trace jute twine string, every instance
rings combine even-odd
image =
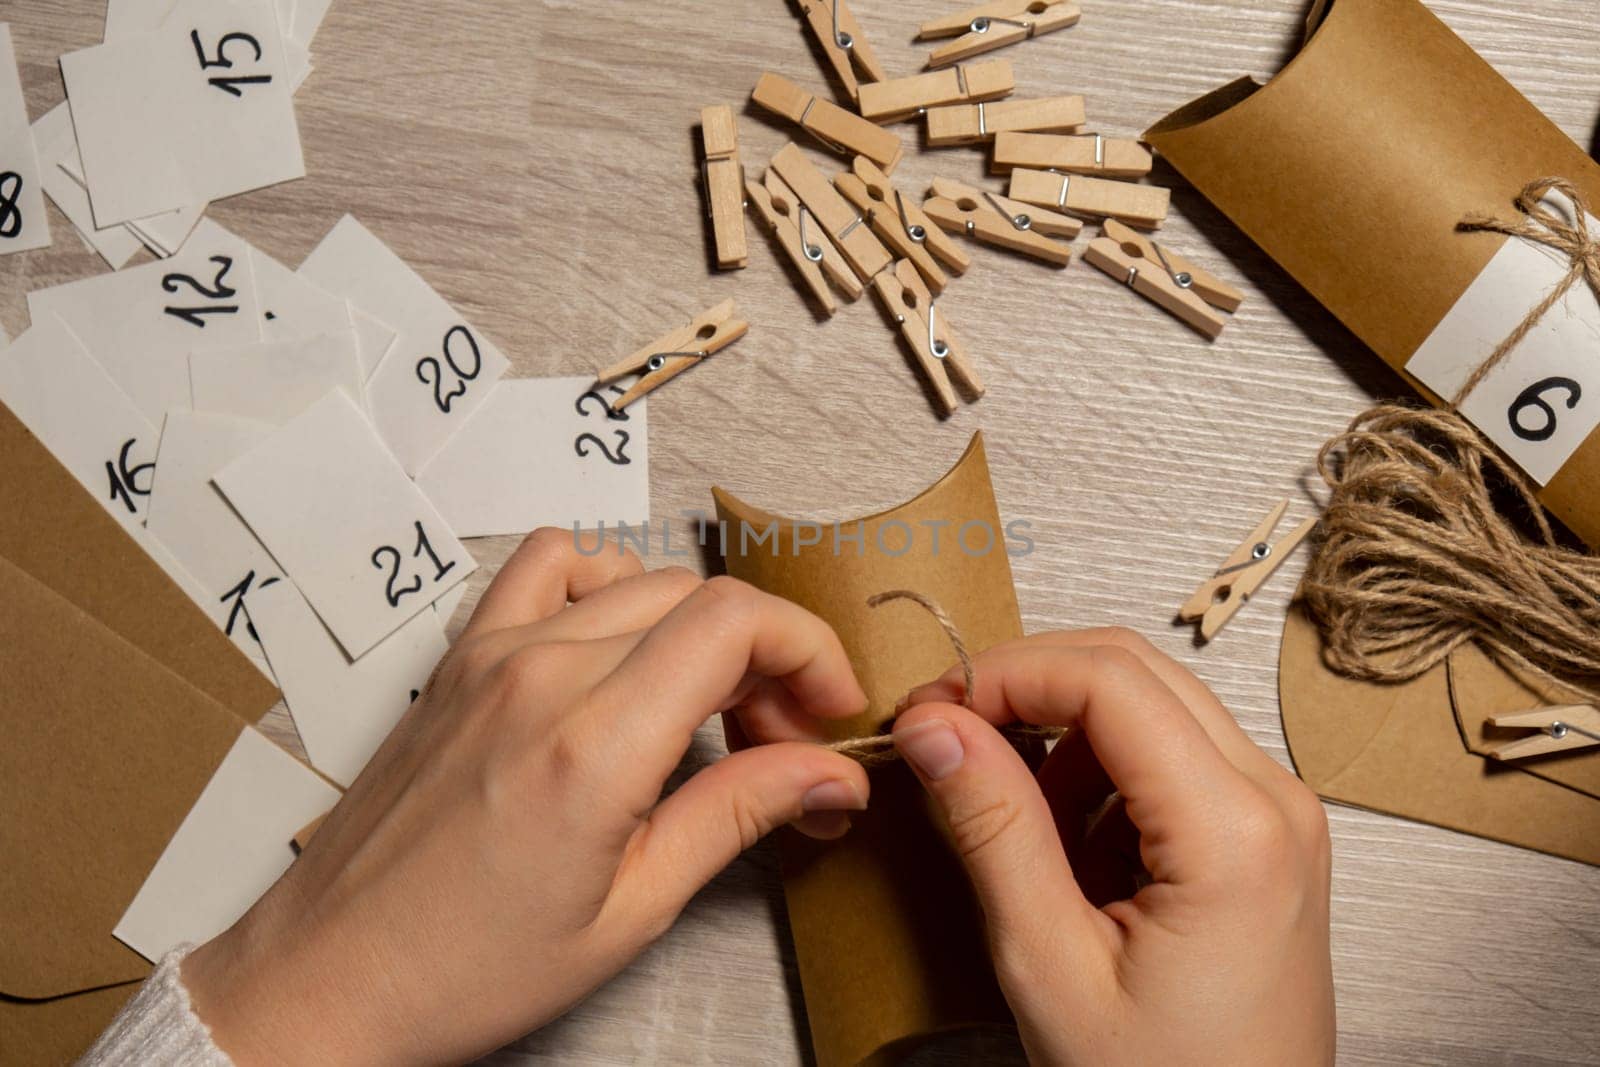
[[[1561,546],[1538,501],[1534,485],[1458,414],[1385,403],[1358,415],[1346,432],[1322,446],[1317,467],[1332,491],[1301,592],[1322,629],[1328,666],[1365,680],[1396,682],[1414,678],[1433,668],[1464,642],[1476,640],[1505,667],[1552,675],[1593,699],[1600,694],[1600,558]],[[1507,506],[1496,508],[1496,491]]]
[[[940,605],[930,597],[912,590],[897,589],[875,594],[867,599],[868,606],[875,608],[890,601],[903,599],[916,603],[930,614],[944,631],[951,643],[962,668],[963,676],[962,706],[972,709],[975,686],[975,671],[972,657],[956,625]],[[888,732],[833,742],[825,747],[846,755],[865,766],[871,767],[896,762],[900,757]],[[1028,724],[1010,724],[1001,728],[1001,732],[1015,744],[1031,739],[1048,740],[1061,736],[1065,731],[1059,727],[1045,727]],[[894,720],[892,716],[882,726],[885,731],[891,728]]]
[[[1567,293],[1582,277],[1600,299],[1600,242],[1591,237],[1587,224],[1588,204],[1573,182],[1559,177],[1543,177],[1527,183],[1515,202],[1523,217],[1507,221],[1488,215],[1470,214],[1459,221],[1457,230],[1495,232],[1545,245],[1566,255],[1570,261],[1569,268],[1561,280],[1500,343],[1487,359],[1474,369],[1451,400],[1452,407],[1457,407]],[[1552,191],[1561,193],[1573,206],[1575,221],[1570,221],[1561,213],[1542,202],[1544,196]]]

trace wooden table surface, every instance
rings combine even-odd
[[[572,0],[337,0],[314,47],[315,70],[296,98],[310,177],[214,206],[213,217],[292,266],[345,211],[359,216],[509,354],[520,376],[584,374],[731,294],[752,324],[748,338],[651,398],[652,510],[684,544],[713,483],[787,514],[843,519],[904,500],[944,472],[976,428],[985,429],[1001,513],[1030,522],[1038,549],[1013,565],[1028,630],[1121,624],[1139,629],[1210,682],[1257,742],[1285,762],[1275,671],[1282,615],[1300,565],[1296,559],[1205,649],[1170,622],[1176,605],[1278,498],[1293,496],[1291,518],[1311,513],[1315,448],[1372,398],[1402,389],[1348,333],[1166,167],[1154,177],[1175,190],[1166,238],[1248,292],[1246,305],[1213,345],[1080,262],[1061,272],[985,249],[940,303],[977,357],[989,396],[944,423],[934,417],[906,358],[871,297],[820,323],[792,287],[763,231],[752,225],[749,269],[722,275],[707,270],[694,129],[700,106],[723,101],[741,108],[741,151],[753,174],[791,133],[744,107],[757,75],[768,68],[820,89],[826,83],[797,16],[780,0],[577,3]],[[1343,1064],[1568,1064],[1600,1062],[1600,870],[1384,816],[1333,806],[1333,930]],[[807,1043],[773,855],[761,847],[712,883],[666,939],[566,1018],[491,1058],[499,1064],[776,1063],[803,1061]],[[1093,129],[1127,137],[1176,105],[1241,73],[1270,76],[1293,50],[1304,14],[1300,0],[1086,0],[1080,26],[1011,49],[1021,96],[1084,92]],[[1582,145],[1593,145],[1600,97],[1600,27],[1593,0],[1436,0],[1431,7]],[[98,0],[0,0],[0,20],[11,21],[32,118],[62,98],[56,56],[101,39]],[[13,336],[26,325],[25,292],[104,269],[57,213],[53,248],[0,259],[0,319]],[[892,75],[917,72],[926,47],[911,43],[916,23],[959,6],[946,0],[853,0],[858,18]],[[980,182],[985,168],[977,149],[921,150],[909,124],[901,187],[917,190],[936,173]],[[515,543],[504,538],[476,542],[475,595]],[[692,760],[720,750],[710,729]],[[268,723],[293,736],[280,709]]]

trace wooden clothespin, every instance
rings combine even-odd
[[[614,411],[620,411],[688,369],[741,338],[748,331],[748,322],[734,318],[734,301],[729,299],[698,316],[688,324],[661,337],[599,373],[595,381],[600,384],[607,384],[636,373],[641,376],[611,405]]]
[[[702,177],[707,200],[707,211],[712,227],[718,267],[722,269],[742,268],[748,263],[744,219],[744,181],[743,168],[738,157],[737,126],[731,107],[723,104],[702,108],[701,117],[702,139],[705,153],[702,165]]]
[[[931,197],[922,205],[929,217],[949,232],[961,232],[986,244],[1017,252],[1060,267],[1067,266],[1071,257],[1071,248],[1065,241],[1053,240],[1051,234],[1071,238],[1083,226],[1079,220],[1047,210],[1025,205],[988,190],[980,190],[941,177],[932,183]]]
[[[998,59],[966,64],[912,76],[862,86],[858,103],[862,116],[876,122],[890,122],[912,117],[924,109],[941,105],[992,100],[1009,95],[1015,88],[1013,69],[1009,60]]]
[[[769,72],[762,74],[752,93],[753,101],[766,110],[792,121],[809,132],[826,147],[842,155],[865,155],[887,173],[891,172],[903,156],[903,146],[895,134],[808,92],[781,76]]]
[[[1046,98],[1021,100],[1012,99],[928,108],[926,117],[929,147],[943,147],[991,141],[1001,132],[1072,133],[1086,122],[1084,97],[1079,94]]]
[[[770,166],[794,192],[823,230],[840,249],[846,260],[862,280],[869,280],[891,262],[892,257],[864,223],[864,219],[811,162],[797,146],[790,141],[773,156]]]
[[[837,77],[853,100],[859,100],[859,82],[881,82],[887,78],[887,73],[878,61],[852,12],[843,0],[800,0],[800,7],[809,27]]]
[[[1079,174],[1092,174],[1113,178],[1137,178],[1148,174],[1152,168],[1153,156],[1141,142],[1128,139],[1107,138],[1100,134],[1065,136],[1007,131],[997,134],[992,162],[994,173],[1007,173],[1015,167],[1032,168]]]
[[[834,179],[835,186],[866,218],[872,229],[896,257],[911,260],[934,295],[942,292],[948,281],[941,262],[956,274],[964,273],[970,265],[970,257],[924,213],[922,207],[893,186],[889,179],[866,158],[857,156],[852,171],[839,173]]]
[[[1488,750],[1492,759],[1505,761],[1600,746],[1600,710],[1590,705],[1567,705],[1490,715],[1487,724],[1500,728],[1534,729],[1540,732],[1531,736],[1507,742]]]
[[[1212,340],[1219,335],[1227,321],[1212,308],[1232,313],[1242,303],[1243,293],[1194,265],[1188,260],[1114,220],[1108,219],[1103,225],[1102,235],[1092,240],[1084,254],[1085,261],[1142,295]]]
[[[1199,634],[1203,640],[1210,640],[1286,559],[1315,526],[1316,518],[1307,518],[1277,543],[1271,543],[1267,540],[1286,511],[1290,501],[1284,499],[1250,534],[1228,558],[1214,575],[1201,584],[1179,610],[1178,619],[1184,622],[1200,621]]]
[[[795,268],[827,315],[832,315],[838,308],[827,284],[831,280],[852,302],[863,293],[863,285],[831,240],[811,217],[809,211],[775,172],[769,169],[760,183],[747,179],[746,186],[749,201],[777,239]]]
[[[955,40],[934,50],[929,57],[927,67],[936,68],[1077,24],[1082,14],[1074,0],[994,0],[950,16],[930,21],[920,26],[917,39],[922,40],[956,36]]]
[[[957,408],[957,387],[971,401],[984,395],[985,389],[949,324],[937,310],[935,301],[910,260],[902,259],[872,279],[873,286],[890,317],[897,323],[902,337],[910,348],[934,393],[941,415],[948,416]]]
[[[1171,190],[1161,187],[1058,172],[1027,169],[1019,167],[1011,171],[1009,190],[1011,198],[1032,204],[1080,215],[1115,218],[1125,223],[1148,229],[1158,228],[1167,216]]]

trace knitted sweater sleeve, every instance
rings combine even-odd
[[[79,1063],[79,1067],[122,1067],[126,1065],[162,1064],[166,1067],[232,1067],[232,1060],[214,1044],[208,1028],[195,1014],[180,975],[181,962],[193,946],[183,944],[166,955],[152,974]]]

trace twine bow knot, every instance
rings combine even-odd
[[[1452,407],[1457,407],[1575,285],[1582,278],[1600,300],[1600,241],[1591,236],[1588,225],[1588,205],[1584,196],[1572,182],[1562,177],[1543,177],[1528,183],[1515,200],[1522,217],[1510,221],[1489,215],[1469,214],[1458,221],[1457,230],[1471,232],[1494,232],[1544,245],[1568,257],[1570,264],[1563,278],[1468,377],[1451,401]],[[1574,220],[1544,202],[1545,195],[1557,191],[1572,204]]]

